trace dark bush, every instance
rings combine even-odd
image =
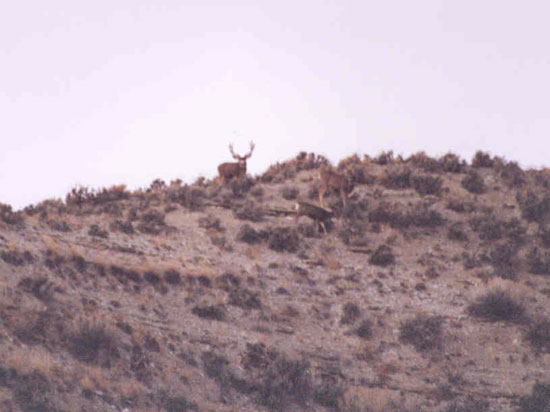
[[[202,357],[203,368],[207,376],[220,384],[224,386],[228,384],[229,378],[229,367],[228,369],[229,362],[225,356],[221,355],[215,353],[210,351],[211,352],[203,352]]]
[[[134,234],[135,232],[132,222],[129,221],[125,222],[121,220],[118,219],[116,220],[110,224],[110,228],[112,231],[125,233],[126,234]]]
[[[369,263],[373,265],[382,266],[387,266],[395,263],[395,258],[392,250],[390,246],[382,245],[377,248],[369,258]]]
[[[523,185],[526,181],[526,175],[517,162],[506,162],[502,161],[496,163],[496,168],[501,177],[508,187],[518,187]]]
[[[64,232],[66,233],[71,231],[71,229],[69,225],[64,221],[50,220],[49,220],[45,223],[47,223],[48,227],[52,229],[60,232]]]
[[[465,160],[461,160],[458,156],[452,153],[448,153],[440,158],[439,162],[443,171],[450,173],[461,173],[465,170],[466,164]]]
[[[446,208],[450,210],[452,210],[458,213],[470,213],[474,211],[475,207],[473,203],[462,199],[450,199],[447,203]]]
[[[22,252],[18,250],[8,250],[0,252],[0,258],[7,263],[16,266],[22,266],[28,264],[34,263],[34,258],[30,252],[26,251]]]
[[[217,218],[212,215],[208,214],[208,215],[200,217],[198,220],[199,227],[206,229],[212,229],[218,232],[222,232],[225,230],[221,224],[221,219]]]
[[[62,412],[53,406],[49,398],[51,387],[46,376],[36,370],[29,374],[23,374],[17,375],[11,385],[13,388],[13,401],[22,411],[29,412]]]
[[[267,239],[268,235],[264,230],[257,231],[248,224],[243,224],[240,228],[236,236],[236,240],[250,244],[254,244],[259,243],[266,239]]]
[[[518,412],[550,412],[550,384],[543,384],[538,382],[533,385],[531,396],[525,395],[520,398]]]
[[[292,404],[298,404],[303,406],[308,401],[312,394],[312,387],[311,378],[309,370],[310,366],[309,362],[305,360],[296,360],[288,358],[282,354],[278,354],[265,368],[260,376],[257,386],[258,401],[263,405],[273,410],[285,410]]]
[[[300,238],[296,229],[288,227],[276,227],[274,228],[270,228],[268,232],[268,247],[273,250],[280,252],[285,252],[296,253],[300,245]]]
[[[530,222],[536,222],[541,223],[546,221],[550,215],[550,196],[546,194],[540,197],[529,190],[527,193],[523,194],[517,193],[516,199],[520,207],[523,218]]]
[[[477,151],[474,156],[471,163],[473,167],[477,168],[482,167],[489,168],[493,167],[495,162],[494,161],[489,154],[481,151]]]
[[[421,204],[414,207],[412,211],[408,214],[411,224],[415,226],[429,228],[434,228],[440,226],[444,223],[444,218],[438,211],[430,209],[427,204]]]
[[[296,187],[286,186],[281,189],[281,191],[282,197],[287,200],[292,200],[296,199],[299,193],[299,191]]]
[[[104,325],[94,324],[87,322],[81,322],[78,327],[67,336],[67,346],[70,353],[77,359],[84,362],[98,365],[104,367],[110,367],[112,359],[119,357],[118,346],[117,340],[112,332],[108,331]]]
[[[355,329],[354,333],[358,336],[364,339],[369,339],[372,335],[372,321],[368,320],[369,319],[364,319],[360,324],[357,329]]]
[[[359,308],[355,303],[349,302],[344,305],[342,310],[343,312],[340,322],[342,325],[351,324],[355,322],[361,314],[361,312]]]
[[[436,159],[429,156],[423,152],[418,153],[414,154],[407,158],[406,162],[414,167],[419,168],[426,172],[436,173],[443,171],[440,162]]]
[[[196,306],[192,309],[192,313],[197,316],[206,319],[220,321],[224,321],[226,317],[226,314],[224,305],[209,305],[207,306]]]
[[[550,275],[550,255],[544,251],[539,250],[536,246],[529,251],[525,257],[526,264],[529,272],[534,274],[545,275]]]
[[[175,270],[171,269],[165,272],[164,276],[164,280],[168,283],[172,285],[177,285],[181,283],[181,277],[179,272]]]
[[[243,198],[251,189],[256,183],[254,179],[246,176],[240,178],[232,179],[230,185],[231,183],[231,190],[234,198]]]
[[[231,290],[228,297],[228,303],[246,310],[253,309],[261,309],[261,303],[258,294],[253,292],[248,289],[244,288],[236,288]]]
[[[407,214],[402,208],[400,204],[391,204],[387,202],[381,202],[377,207],[368,213],[368,218],[371,223],[382,223],[390,225],[393,228],[407,228],[412,223]]]
[[[463,188],[472,193],[477,194],[483,194],[486,190],[486,186],[483,179],[480,174],[475,171],[470,170],[464,178],[462,179],[461,184]]]
[[[386,170],[386,175],[382,178],[381,183],[385,188],[396,190],[409,188],[411,185],[411,170],[407,168],[398,168],[394,169],[390,169]]]
[[[198,406],[193,402],[189,402],[185,397],[179,396],[175,397],[165,396],[162,401],[164,409],[168,412],[186,412],[192,410],[198,411]]]
[[[393,163],[394,159],[393,151],[387,151],[381,153],[376,157],[373,160],[373,162],[378,164],[381,165],[387,165],[391,163]]]
[[[105,239],[109,236],[108,232],[100,228],[99,225],[93,224],[89,226],[88,235]]]
[[[486,214],[474,216],[469,222],[472,230],[476,232],[481,240],[487,240],[492,241],[501,239],[504,235],[505,231],[505,226],[503,221],[497,218],[494,214],[490,213],[486,213]]]
[[[505,291],[501,289],[494,289],[479,297],[472,303],[468,306],[467,310],[470,315],[492,322],[502,321],[513,322],[519,322],[524,319],[525,308],[513,298]]]
[[[199,188],[187,185],[184,185],[174,190],[172,189],[168,190],[167,195],[168,199],[173,202],[177,203],[191,211],[198,211],[203,210],[204,206],[204,202],[205,194],[204,190]]]
[[[234,208],[233,212],[236,217],[241,220],[248,220],[254,222],[259,222],[263,220],[264,216],[264,212],[262,208],[258,207],[252,202],[247,202],[242,205],[238,205]]]
[[[520,262],[517,256],[518,250],[518,246],[514,242],[508,241],[500,242],[493,245],[489,253],[489,259],[494,271],[492,275],[507,279],[515,279],[519,273],[520,267]]]
[[[414,318],[407,320],[401,325],[399,338],[402,343],[413,345],[417,351],[425,351],[440,348],[442,344],[442,330],[443,318],[439,316],[418,315]]]
[[[146,271],[144,274],[143,279],[152,285],[158,285],[161,281],[161,279],[159,275],[151,271]]]
[[[423,176],[417,176],[412,176],[411,180],[413,188],[422,196],[429,195],[440,195],[442,190],[442,178],[438,176],[431,176],[427,175]]]
[[[547,227],[540,227],[539,229],[538,236],[544,248],[550,248],[550,227],[545,226]]]
[[[462,222],[455,222],[449,227],[448,232],[448,238],[451,240],[459,241],[463,242],[468,240],[468,237],[465,231],[465,230],[464,226]]]
[[[529,328],[526,338],[537,353],[550,353],[550,319],[544,319],[533,323]]]

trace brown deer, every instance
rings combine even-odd
[[[250,149],[249,153],[244,156],[240,156],[234,153],[233,146],[232,144],[229,145],[229,149],[234,159],[235,159],[239,162],[228,162],[220,164],[218,167],[219,176],[221,180],[222,184],[226,182],[235,177],[241,177],[246,175],[247,166],[246,165],[247,159],[251,157],[253,151],[255,146],[253,142],[250,142]]]
[[[314,221],[317,227],[317,230],[322,229],[325,234],[327,234],[326,223],[330,223],[330,219],[334,216],[332,212],[306,202],[299,201],[295,205],[295,222],[302,216],[306,216]]]
[[[343,205],[346,206],[346,200],[348,196],[353,190],[353,184],[349,181],[347,177],[329,169],[322,168],[319,173],[320,182],[319,193],[319,199],[322,206],[325,207],[324,202],[324,196],[328,189],[333,189],[339,192],[343,202]]]

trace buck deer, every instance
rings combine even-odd
[[[324,202],[324,196],[328,189],[333,189],[339,192],[343,202],[343,205],[346,206],[346,200],[348,196],[353,190],[353,185],[346,176],[340,174],[328,169],[322,168],[319,173],[320,182],[319,193],[319,199],[322,206],[325,207]]]
[[[218,166],[219,177],[220,177],[222,183],[225,183],[231,179],[235,177],[241,177],[246,175],[247,168],[246,163],[247,159],[251,157],[253,151],[255,146],[253,142],[250,142],[250,149],[249,153],[244,156],[240,156],[234,153],[233,146],[232,144],[229,145],[229,149],[234,159],[235,159],[239,162],[229,162],[223,163]]]

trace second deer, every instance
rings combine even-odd
[[[324,201],[324,196],[329,189],[339,192],[342,199],[343,205],[346,206],[346,202],[347,198],[353,189],[353,185],[347,177],[329,169],[324,168],[320,170],[319,175],[320,180],[319,195],[320,204],[325,208]]]

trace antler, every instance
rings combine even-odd
[[[229,148],[230,152],[232,155],[234,159],[239,160],[239,156],[238,155],[234,153],[233,146],[232,144],[229,144]]]
[[[250,149],[249,153],[244,156],[245,160],[246,159],[250,158],[255,147],[254,143],[252,141],[248,144],[250,144]]]

